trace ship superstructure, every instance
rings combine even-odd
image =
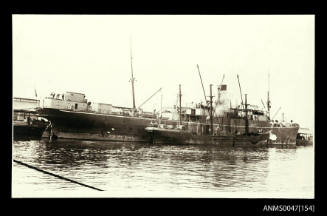
[[[213,145],[224,146],[249,146],[267,145],[269,144],[268,139],[269,141],[270,131],[266,132],[249,132],[249,127],[247,115],[247,95],[245,95],[245,116],[243,117],[245,121],[245,129],[244,133],[240,133],[235,131],[234,133],[220,133],[215,129],[219,127],[219,124],[214,124],[213,110],[212,91],[212,85],[210,85],[210,95],[209,106],[210,104],[209,113],[210,122],[209,124],[205,121],[198,121],[194,124],[190,124],[190,121],[186,123],[182,121],[182,116],[181,109],[179,109],[179,122],[176,128],[168,128],[168,124],[160,124],[156,126],[151,126],[144,128],[149,134],[150,139],[150,143],[161,143],[184,144]],[[181,108],[181,84],[179,87],[179,103]]]

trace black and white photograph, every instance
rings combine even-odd
[[[315,199],[315,14],[291,15],[166,15],[12,14],[12,147],[11,198],[256,198]]]

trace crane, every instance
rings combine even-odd
[[[276,115],[277,115],[281,108],[280,106],[279,108],[273,116],[272,120],[273,119],[274,119]]]
[[[262,104],[264,108],[265,110],[266,108],[262,99],[261,100]]]
[[[225,74],[223,74],[223,77],[221,82],[220,84],[221,86],[223,82],[225,77]]]
[[[203,91],[204,95],[205,102],[207,103],[205,91],[203,84],[203,83],[200,71],[199,66],[197,63],[197,67],[200,78]]]
[[[146,100],[137,108],[139,109],[147,102],[154,96],[163,89],[161,88],[158,90]]]
[[[241,87],[239,79],[239,75],[237,73],[237,77],[240,91],[241,98],[242,106],[243,104],[243,100]]]

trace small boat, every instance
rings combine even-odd
[[[35,111],[27,110],[14,110],[13,129],[13,136],[14,140],[22,140],[41,139],[43,133],[48,124],[48,120],[41,117],[38,117]]]
[[[296,145],[299,146],[304,146],[313,145],[313,137],[309,130],[309,129],[304,128],[300,128],[300,129],[297,135],[296,141]]]

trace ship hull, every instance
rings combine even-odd
[[[48,108],[46,109],[42,109],[38,111],[40,115],[48,119],[51,123],[52,127],[44,131],[42,137],[50,137],[52,133],[58,139],[69,139],[92,140],[118,141],[127,142],[146,142],[148,139],[144,128],[156,120],[156,119],[134,117],[110,115],[79,112],[72,112]]]
[[[297,140],[296,143],[297,146],[312,146],[313,145],[313,141],[309,140]]]
[[[236,147],[255,146],[267,146],[268,144],[267,140],[269,139],[269,134],[264,134],[247,136],[243,135],[222,135],[218,136],[202,135],[196,135],[180,130],[174,130],[155,128],[149,127],[145,129],[148,133],[150,138],[149,142],[156,144],[176,144],[183,145],[187,144],[194,145],[205,145],[228,146]]]
[[[37,127],[25,125],[14,125],[13,132],[13,136],[14,140],[40,140],[42,136],[45,126],[43,127]]]
[[[296,145],[296,139],[299,128],[300,127],[274,127],[276,128],[271,128],[271,133],[275,135],[276,135],[276,140],[270,140],[270,143],[274,145]]]
[[[56,138],[61,139],[99,140],[111,141],[134,142],[149,142],[149,135],[144,129],[153,123],[157,122],[157,120],[153,118],[147,118],[124,116],[101,114],[82,112],[68,111],[48,108],[38,109],[38,114],[48,119],[52,124],[52,128],[48,128],[43,134],[42,137],[50,137],[52,132]],[[296,145],[296,136],[298,131],[298,127],[285,128],[269,127],[269,122],[250,122],[250,133],[264,133],[270,131],[278,138],[275,140],[270,140],[270,145]],[[244,122],[233,120],[224,121],[223,124],[228,124],[233,126],[223,126],[219,132],[227,136],[235,133],[235,127],[239,132],[244,133]],[[182,122],[189,126],[189,130],[193,130],[199,132],[199,128],[196,123]],[[178,121],[168,120],[163,122],[174,127],[178,124]],[[228,138],[224,141],[229,142],[229,138]]]
[[[269,132],[276,137],[275,139],[271,139],[269,142],[270,145],[296,145],[296,139],[299,128],[299,126],[297,125],[289,127],[272,127],[268,121],[260,121],[262,122],[257,121],[249,120],[249,132],[256,133],[262,132],[261,133]],[[245,134],[245,128],[243,125],[243,130],[240,131]]]
[[[91,132],[69,132],[54,130],[55,139],[69,139],[80,140],[99,141],[103,141],[124,142],[146,142],[149,140],[145,137],[142,137],[134,135],[102,135],[101,133]],[[48,131],[44,131],[42,135],[42,138],[50,138],[52,132]]]

